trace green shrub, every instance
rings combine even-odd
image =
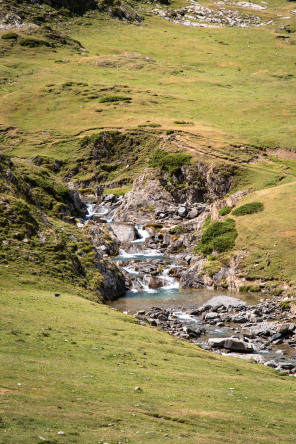
[[[215,251],[221,253],[229,250],[233,248],[235,244],[235,240],[237,236],[237,232],[235,228],[235,221],[229,218],[222,222],[215,222],[209,225],[204,232],[198,245],[195,247],[194,252],[199,252],[204,255],[208,255]]]
[[[227,289],[229,287],[227,282],[225,281],[227,280],[222,280],[221,283],[221,287],[225,289]]]
[[[45,46],[49,47],[51,46],[50,43],[45,40],[38,39],[30,37],[31,38],[22,38],[19,42],[21,46],[33,48],[36,47]]]
[[[186,233],[186,229],[178,225],[175,227],[174,227],[171,229],[169,231],[170,234],[175,234]]]
[[[232,213],[235,216],[242,216],[244,215],[257,213],[263,211],[264,207],[264,205],[260,202],[250,202],[252,203],[248,203],[235,209]]]
[[[7,40],[17,40],[18,38],[18,34],[17,34],[13,32],[8,32],[10,33],[3,34],[1,37],[2,39]]]
[[[220,216],[225,216],[229,214],[232,211],[233,207],[234,206],[227,206],[222,208],[221,208],[218,214]]]
[[[131,102],[131,97],[121,96],[103,96],[105,97],[101,97],[99,100],[100,103],[117,102]]]
[[[184,165],[190,165],[191,156],[187,154],[181,153],[167,153],[162,150],[158,149],[153,153],[149,163],[149,167],[157,167],[163,170],[168,171],[170,175],[174,173],[178,170]]]
[[[283,301],[279,303],[279,305],[283,312],[284,311],[289,311],[290,309],[290,305],[288,301]]]
[[[239,289],[240,292],[249,292],[253,293],[261,291],[260,290],[260,286],[258,285],[253,286],[251,285],[247,285],[243,286],[240,286]]]
[[[187,122],[183,120],[182,121],[176,120],[178,121],[174,121],[174,124],[183,125],[193,125],[193,122]]]
[[[283,289],[276,289],[271,291],[271,295],[276,296],[276,297],[281,295],[281,294],[283,291]]]
[[[169,135],[174,133],[174,130],[166,130],[166,134]]]
[[[245,285],[247,286],[239,286],[239,292],[248,292],[250,287],[250,285]]]
[[[259,292],[260,290],[260,286],[258,285],[254,285],[256,286],[250,286],[249,288],[249,292],[254,293]]]
[[[141,124],[137,126],[140,127],[149,127],[154,128],[161,127],[161,125],[159,124],[153,123],[149,123],[151,124]]]

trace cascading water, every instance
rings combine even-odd
[[[169,274],[173,267],[172,266],[168,266],[170,267],[165,268],[162,273],[160,277],[166,284],[162,288],[166,290],[179,289],[179,283],[174,277],[169,275]]]
[[[133,241],[131,242],[133,243],[144,243],[145,241],[149,236],[149,235],[148,231],[144,229],[142,224],[139,224],[135,225],[136,230],[140,238]]]
[[[213,296],[213,290],[180,290],[178,281],[172,274],[178,266],[172,263],[172,258],[166,258],[163,253],[155,248],[147,248],[147,245],[156,245],[157,236],[154,235],[152,244],[148,230],[144,229],[142,223],[134,226],[138,239],[122,243],[119,254],[115,259],[125,274],[130,288],[126,296],[111,304],[109,304],[124,312],[135,312],[143,309],[145,305],[151,309],[152,305],[169,306],[171,314],[169,320],[173,322],[177,320],[181,325],[182,334],[188,334],[188,330],[194,331],[199,328],[205,330],[201,341],[193,340],[208,349],[208,344],[210,337],[221,338],[231,337],[235,328],[231,324],[219,326],[208,322],[183,311],[185,307],[195,307],[209,301]],[[264,350],[261,341],[257,339],[253,343],[253,350],[252,357],[265,361],[271,358],[275,362],[294,367],[296,363],[296,356],[292,356],[290,351],[285,350],[288,346],[284,344],[283,349]],[[100,219],[98,223],[106,222],[111,219],[115,210],[114,206],[105,206],[104,201],[98,204],[87,203],[88,214],[84,222],[96,216]],[[225,298],[231,298],[220,293],[218,297],[223,299],[225,305]],[[82,228],[84,224],[79,224]]]

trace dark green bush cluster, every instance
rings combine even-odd
[[[25,47],[29,47],[31,48],[45,46],[50,47],[51,45],[50,43],[45,40],[28,37],[29,38],[24,38],[19,41],[20,45]]]
[[[222,208],[221,208],[218,214],[220,216],[225,216],[229,214],[232,211],[233,207],[234,206],[227,206]]]
[[[101,97],[99,100],[100,103],[115,102],[125,102],[130,103],[132,99],[131,97],[121,96],[103,96],[105,97]]]
[[[171,153],[169,154],[162,150],[157,149],[153,154],[149,162],[149,167],[157,167],[161,169],[161,170],[165,170],[172,174],[182,167],[184,165],[190,165],[191,156],[187,154],[181,153]]]
[[[3,34],[1,37],[2,39],[7,40],[17,40],[18,38],[18,34],[17,34],[13,32],[8,32],[10,33]]]
[[[264,207],[264,205],[260,202],[251,202],[239,207],[232,212],[233,215],[236,216],[242,216],[244,215],[257,213],[263,211]]]
[[[221,253],[229,250],[233,248],[235,244],[235,240],[237,236],[237,232],[235,228],[235,221],[229,218],[222,222],[215,222],[209,225],[203,234],[199,243],[194,250],[195,253],[200,253],[204,255],[208,255],[214,251]]]

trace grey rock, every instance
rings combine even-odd
[[[236,338],[210,338],[208,342],[211,347],[216,348],[224,348],[231,351],[246,353],[252,353],[254,350],[252,344],[248,343]]]
[[[185,216],[187,212],[187,208],[183,206],[179,208],[178,211],[177,210],[179,216],[181,217],[185,217]]]
[[[137,236],[136,228],[132,225],[124,224],[120,224],[116,223],[118,224],[112,224],[112,230],[115,235],[120,242],[130,242],[136,240]]]

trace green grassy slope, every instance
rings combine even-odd
[[[295,33],[288,33],[280,29],[281,25],[296,22],[291,13],[292,4],[271,2],[264,14],[273,17],[273,25],[254,28],[186,28],[153,16],[147,17],[142,24],[133,24],[114,20],[97,12],[61,23],[48,23],[62,33],[80,41],[86,51],[78,51],[70,45],[63,45],[53,40],[54,48],[41,47],[35,48],[22,47],[18,42],[1,40],[1,49],[4,53],[0,75],[2,79],[2,124],[9,126],[16,126],[25,132],[36,133],[41,141],[54,141],[57,136],[73,135],[90,128],[103,127],[133,127],[151,122],[162,125],[166,128],[179,127],[173,122],[178,121],[193,122],[186,127],[191,131],[218,134],[222,140],[243,140],[268,147],[279,146],[294,148],[295,114]],[[130,96],[131,102],[99,103],[104,96]],[[18,31],[21,36],[43,36],[47,33],[42,28],[29,31],[25,29]],[[44,137],[39,131],[52,131],[51,136]],[[289,15],[292,19],[280,20],[284,15]],[[277,35],[285,35],[288,39],[279,39]],[[15,152],[27,155],[23,149]]]
[[[120,443],[158,442],[215,443],[225,442],[246,443],[294,442],[295,418],[293,414],[295,403],[295,378],[278,375],[275,371],[257,364],[211,354],[157,330],[135,324],[134,319],[77,297],[75,290],[50,284],[32,288],[28,285],[14,283],[13,288],[7,270],[1,267],[2,276],[0,294],[2,319],[1,356],[2,367],[0,392],[2,400],[0,438],[2,443],[92,443],[97,442]],[[52,296],[57,290],[62,295],[59,299]]]
[[[296,183],[285,184],[272,189],[262,190],[244,198],[242,203],[257,201],[264,203],[264,211],[259,213],[236,218],[236,222],[240,235],[236,242],[239,249],[247,249],[250,253],[247,260],[246,267],[246,275],[250,278],[262,277],[268,281],[272,280],[286,282],[296,285],[295,255],[296,241],[296,226],[295,222],[296,206],[295,198]]]

